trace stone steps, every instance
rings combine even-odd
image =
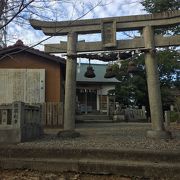
[[[84,123],[82,122],[91,123],[106,123],[110,122],[110,123],[114,122],[108,117],[110,116],[104,115],[76,115],[76,122],[79,123]]]
[[[112,120],[94,120],[86,119],[84,120],[76,120],[76,123],[111,123],[114,121]]]
[[[41,171],[50,171],[54,172],[71,171],[82,173],[110,174],[115,174],[127,176],[159,177],[173,178],[172,179],[180,177],[180,152],[160,152],[138,151],[129,150],[125,151],[111,150],[70,149],[41,149],[35,148],[35,149],[15,147],[7,147],[9,148],[2,147],[0,150],[0,168],[5,169],[29,169]]]

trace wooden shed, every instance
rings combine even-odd
[[[52,55],[24,45],[22,41],[18,40],[14,45],[3,48],[0,49],[0,104],[7,103],[11,103],[14,101],[22,101],[26,103],[40,103],[45,105],[46,113],[44,122],[46,125],[55,126],[62,124],[63,117],[58,117],[60,113],[57,111],[61,111],[63,115],[64,90],[65,74],[65,68],[66,62],[63,58]]]

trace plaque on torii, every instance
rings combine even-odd
[[[64,116],[64,130],[74,130],[75,126],[75,108],[76,86],[76,54],[80,52],[112,51],[131,50],[135,50],[137,49],[145,53],[145,61],[147,77],[148,91],[150,108],[151,114],[152,130],[147,132],[147,136],[154,138],[167,138],[171,135],[164,129],[163,119],[163,115],[161,97],[158,72],[155,51],[155,47],[180,46],[180,35],[170,36],[154,35],[154,29],[180,25],[180,10],[168,12],[142,15],[105,18],[92,19],[68,21],[50,22],[35,20],[30,20],[31,25],[36,29],[41,30],[47,35],[55,36],[68,35],[68,41],[57,44],[45,44],[45,51],[51,53],[67,53],[66,72],[65,97]],[[139,30],[142,32],[142,36],[137,38],[125,40],[116,40],[116,32],[128,31],[132,31],[134,30]],[[77,42],[77,34],[92,34],[94,33],[101,33],[102,38],[102,42]]]

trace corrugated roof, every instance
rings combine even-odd
[[[118,83],[119,81],[115,78],[104,78],[104,74],[105,76],[107,64],[90,64],[93,66],[94,72],[96,76],[95,78],[86,78],[84,75],[85,71],[86,72],[88,64],[86,63],[81,63],[79,67],[79,64],[77,64],[77,74],[76,78],[77,82],[95,82],[112,83]]]

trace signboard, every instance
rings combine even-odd
[[[107,48],[110,47],[116,47],[116,21],[114,20],[110,21],[103,21],[102,24],[102,31],[101,29],[102,39],[103,47]]]
[[[20,101],[28,103],[43,103],[45,100],[45,70],[43,69],[0,69],[0,104],[12,103],[12,102],[16,101]]]

